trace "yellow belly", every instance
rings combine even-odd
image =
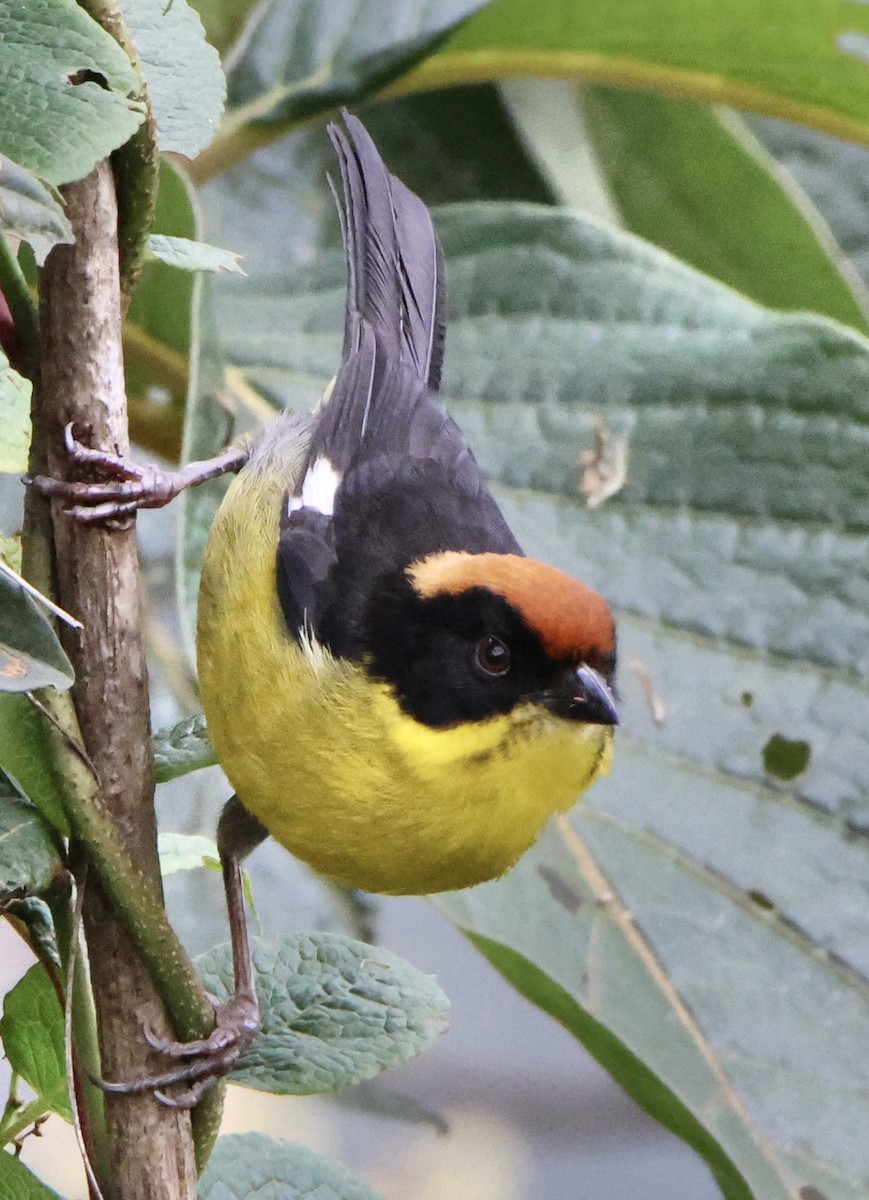
[[[216,754],[241,801],[287,849],[318,870],[347,885],[382,892],[420,894],[468,886],[503,874],[534,841],[551,813],[567,810],[596,776],[610,766],[611,730],[559,720],[530,707],[474,725],[437,730],[422,726],[402,712],[387,687],[370,683],[362,667],[339,662],[316,645],[301,649],[286,631],[274,584],[279,511],[287,479],[258,466],[235,478],[215,521],[205,555],[199,604],[198,657],[203,706]]]

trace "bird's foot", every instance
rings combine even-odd
[[[83,522],[115,522],[132,516],[141,508],[155,508],[165,506],[185,488],[224,473],[239,470],[247,460],[247,448],[231,447],[213,459],[191,463],[173,471],[151,464],[140,464],[130,459],[84,445],[74,435],[73,424],[64,428],[64,443],[71,465],[96,477],[89,481],[61,479],[42,475],[24,480],[46,497],[61,499],[67,516]]]
[[[166,1106],[178,1109],[191,1109],[218,1080],[228,1075],[253,1041],[259,1026],[259,1006],[254,998],[236,996],[233,1000],[217,1009],[217,1025],[207,1038],[185,1043],[159,1037],[150,1030],[145,1029],[145,1037],[152,1049],[174,1064],[161,1072],[124,1081],[95,1080],[102,1091],[116,1095],[132,1095],[150,1091]]]

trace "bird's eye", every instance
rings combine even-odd
[[[475,663],[486,675],[499,676],[509,671],[511,664],[511,657],[510,650],[502,640],[492,634],[483,638],[475,646]]]

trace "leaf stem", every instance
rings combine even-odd
[[[23,1107],[13,1110],[7,1117],[8,1103],[0,1126],[0,1145],[6,1145],[13,1142],[31,1126],[41,1118],[49,1114],[43,1097],[38,1096]]]
[[[0,1145],[6,1144],[3,1140],[3,1132],[13,1117],[21,1108],[21,1103],[17,1095],[17,1089],[20,1077],[14,1069],[10,1074],[9,1093],[0,1118]]]

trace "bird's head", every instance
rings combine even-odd
[[[417,721],[432,728],[445,728],[531,708],[571,722],[610,726],[620,723],[613,694],[615,659],[615,628],[608,605],[593,590],[557,569],[517,555],[445,551],[418,561],[385,585],[369,607],[366,636],[370,669],[394,688],[400,707]]]

